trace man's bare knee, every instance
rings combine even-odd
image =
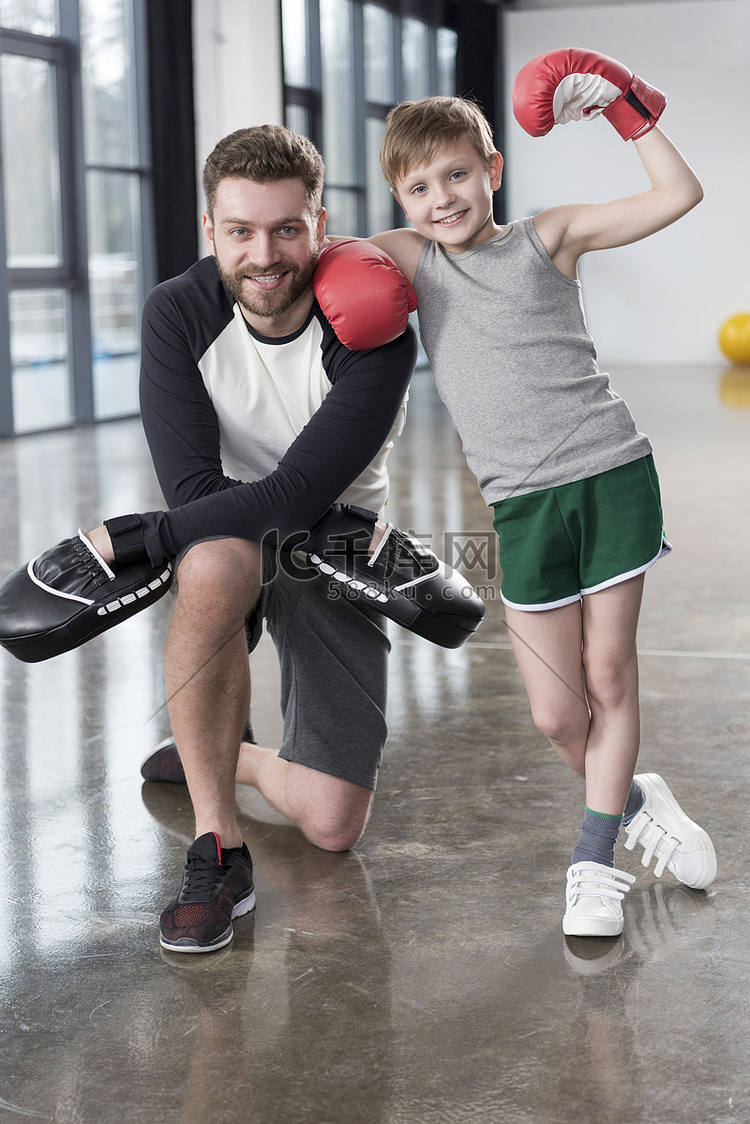
[[[178,600],[189,601],[198,611],[202,606],[215,617],[227,612],[248,613],[259,598],[262,581],[262,567],[260,550],[255,544],[241,539],[219,539],[195,543],[182,558],[177,571],[176,582]]]
[[[331,852],[343,852],[352,848],[362,836],[366,824],[366,820],[356,823],[343,824],[337,827],[328,825],[307,825],[302,828],[303,832],[311,843],[323,850]]]
[[[293,767],[288,778],[287,794],[288,808],[287,813],[314,845],[326,851],[339,852],[349,850],[361,838],[368,820],[374,793],[368,788],[319,773],[301,766]]]

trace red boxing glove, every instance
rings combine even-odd
[[[532,136],[544,136],[554,125],[604,114],[625,141],[642,136],[656,124],[666,105],[666,96],[634,75],[624,66],[608,56],[587,50],[570,48],[554,50],[534,58],[521,69],[516,78],[512,95],[514,114],[521,127]]]
[[[409,313],[417,308],[417,297],[409,281],[388,254],[370,242],[358,240],[338,240],[325,248],[319,257],[312,283],[314,295],[340,341],[350,350],[367,350],[385,345],[400,336],[406,329]]]

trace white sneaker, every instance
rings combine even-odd
[[[570,866],[567,872],[566,909],[562,925],[564,933],[569,936],[617,936],[623,931],[623,916],[621,901],[635,880],[634,876],[596,862],[582,861]]]
[[[717,867],[715,851],[711,840],[705,830],[688,818],[661,777],[654,773],[636,775],[634,779],[646,797],[641,808],[624,828],[626,837],[625,848],[632,851],[638,842],[645,850],[641,865],[648,867],[653,857],[658,858],[653,872],[660,878],[666,866],[683,884],[696,889],[707,889],[715,879]]]

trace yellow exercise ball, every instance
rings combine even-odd
[[[732,361],[739,364],[750,364],[750,313],[742,313],[731,317],[722,325],[719,335],[719,345],[724,355]]]

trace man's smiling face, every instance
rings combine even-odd
[[[203,215],[204,235],[228,292],[240,306],[247,321],[262,334],[275,335],[291,333],[304,322],[312,302],[310,283],[325,232],[325,212],[313,213],[302,182],[297,178],[268,183],[233,177],[222,180],[217,187],[213,215]]]

